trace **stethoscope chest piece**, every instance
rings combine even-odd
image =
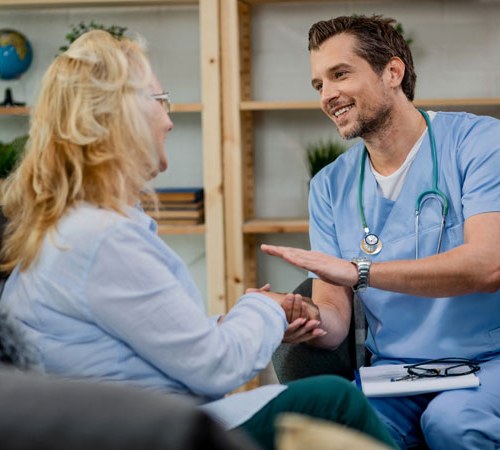
[[[432,188],[420,193],[417,198],[415,208],[415,215],[416,219],[415,228],[415,234],[416,260],[419,256],[419,217],[423,205],[428,199],[435,198],[441,203],[442,215],[441,225],[437,248],[437,253],[440,252],[444,229],[449,206],[449,201],[447,197],[438,187],[438,166],[436,145],[430,119],[426,111],[419,110],[425,120],[428,130],[428,134],[430,143],[433,169],[432,174],[433,181]],[[382,243],[377,235],[370,232],[364,213],[363,202],[363,188],[365,164],[367,153],[366,145],[361,154],[359,178],[358,193],[358,207],[363,230],[365,234],[360,244],[362,251],[369,255],[377,255],[382,249]]]
[[[382,249],[382,242],[377,235],[371,233],[367,233],[362,240],[360,244],[360,247],[363,252],[369,255],[375,255],[379,253]]]

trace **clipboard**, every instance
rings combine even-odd
[[[457,376],[435,377],[427,377],[413,379],[399,380],[408,374],[404,364],[399,365],[381,365],[369,367],[361,367],[355,374],[356,385],[360,388],[367,397],[384,397],[407,396],[457,389],[472,388],[477,388],[480,384],[480,378],[474,373]],[[447,368],[446,363],[433,366]]]

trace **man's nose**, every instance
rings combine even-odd
[[[340,94],[337,84],[332,82],[325,82],[322,87],[321,97],[321,101],[323,108],[327,107],[330,103],[338,98]]]

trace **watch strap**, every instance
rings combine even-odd
[[[358,257],[351,260],[352,263],[355,264],[358,270],[358,280],[357,284],[352,287],[353,292],[362,292],[366,290],[368,286],[369,280],[369,275],[371,266],[371,262],[368,258],[364,257]]]

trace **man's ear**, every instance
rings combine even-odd
[[[390,86],[394,88],[401,86],[405,72],[405,65],[403,61],[398,57],[392,57],[389,62],[388,62],[384,71]]]

